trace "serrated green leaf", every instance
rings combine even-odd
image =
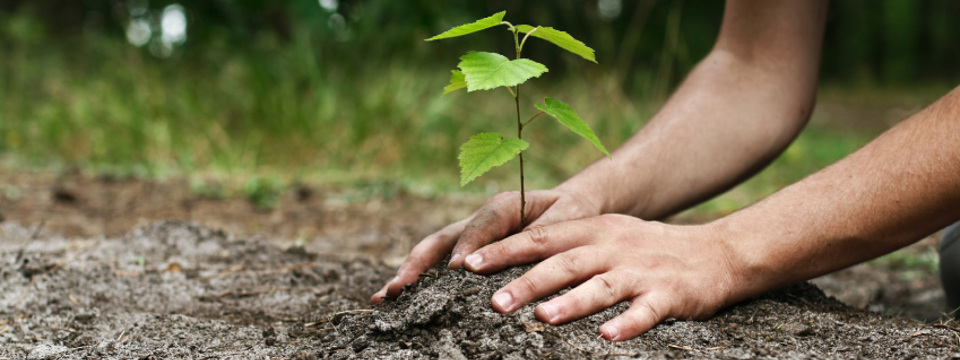
[[[591,142],[599,150],[609,157],[610,155],[591,129],[576,113],[570,106],[558,100],[549,97],[545,99],[545,107],[539,104],[536,105],[537,108],[558,120],[562,124],[569,128],[570,130]]]
[[[506,12],[504,10],[489,17],[475,21],[475,22],[458,26],[444,32],[440,34],[424,40],[426,41],[432,41],[447,38],[456,37],[487,29],[501,24],[504,16]]]
[[[502,135],[498,133],[480,133],[473,136],[461,146],[461,151],[459,156],[461,172],[461,186],[465,185],[494,167],[502,165],[515,157],[530,145],[522,139],[512,139],[504,140]]]
[[[460,71],[456,70],[451,71],[452,74],[449,85],[444,88],[444,95],[450,92],[466,87],[467,85],[464,74]]]
[[[580,56],[589,61],[596,63],[595,54],[594,50],[586,45],[582,42],[574,38],[566,32],[549,27],[540,27],[529,36],[542,39],[552,43],[568,51]],[[519,25],[516,26],[519,31],[526,34],[536,28],[529,25]]]
[[[529,59],[521,59],[511,60],[500,54],[485,52],[471,52],[461,57],[458,66],[465,76],[468,92],[491,89],[503,86],[514,86],[520,84],[533,77],[538,77],[548,70],[545,66]]]

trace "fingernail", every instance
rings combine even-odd
[[[397,276],[396,276],[388,282],[388,285],[396,282],[400,281],[400,278],[398,274]]]
[[[601,325],[600,332],[606,335],[609,340],[617,340],[617,337],[618,339],[620,333],[619,329],[615,326],[611,324],[606,324],[602,326]]]
[[[513,303],[513,297],[507,292],[499,292],[493,296],[492,301],[501,309],[508,312],[512,310]],[[469,255],[467,258],[469,259]]]
[[[479,269],[482,264],[483,260],[483,259],[482,255],[474,253],[467,256],[464,260],[471,268],[475,269]]]
[[[559,310],[557,306],[547,303],[545,303],[540,305],[541,312],[544,314],[546,319],[548,323],[554,323],[558,319],[559,315]]]
[[[451,255],[451,259],[448,265],[448,267],[452,267],[454,263],[458,261],[462,256],[462,255],[458,253]]]

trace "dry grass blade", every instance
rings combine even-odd
[[[700,350],[699,350],[685,346],[673,344],[668,344],[668,347],[675,349],[683,350],[687,351],[696,352],[700,352]]]
[[[217,297],[227,297],[238,298],[254,296],[268,293],[272,293],[278,291],[286,290],[291,289],[288,287],[272,287],[268,288],[246,291],[242,291],[238,292],[231,290],[224,291],[218,294]]]
[[[30,290],[30,289],[34,287],[36,283],[36,277],[32,277],[31,282],[29,284],[24,290],[18,300],[17,304],[18,306],[23,302]]]

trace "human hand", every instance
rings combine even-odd
[[[413,249],[398,271],[397,276],[387,283],[382,289],[372,296],[371,303],[379,304],[385,296],[396,296],[401,292],[404,285],[417,281],[420,274],[433,267],[451,253],[451,259],[448,268],[456,268],[462,266],[464,257],[482,247],[520,230],[520,192],[506,192],[494,196],[482,207],[467,218],[452,224],[425,238]],[[549,190],[531,191],[526,194],[527,229],[549,225],[564,221],[584,218],[599,215],[599,206],[592,203],[586,198],[571,190]]]
[[[737,277],[729,257],[730,251],[721,237],[706,226],[678,226],[646,221],[623,215],[604,215],[586,219],[564,222],[549,226],[533,228],[482,248],[465,257],[466,269],[479,273],[492,273],[508,267],[543,260],[521,277],[514,280],[495,293],[491,301],[494,308],[501,313],[513,312],[525,304],[550,295],[570,286],[577,286],[569,292],[537,306],[535,313],[539,320],[554,325],[563,323],[595,313],[623,301],[631,301],[629,309],[601,326],[599,332],[608,340],[618,341],[633,338],[667,319],[702,319],[712,315],[732,300]]]

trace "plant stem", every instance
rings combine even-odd
[[[542,110],[522,124],[523,127],[525,127],[535,119],[544,113]]]
[[[521,195],[520,224],[520,231],[524,228],[526,222],[525,213],[525,203],[526,205],[525,196],[523,151],[519,152],[520,172],[520,183],[521,187],[520,191]],[[519,99],[519,85],[517,85],[515,91],[517,96],[515,98],[517,115],[518,135],[518,139],[522,139],[522,134],[523,124],[521,121]]]
[[[520,165],[520,189],[521,197],[520,220],[520,226],[518,230],[519,231],[523,229],[526,223],[525,208],[526,203],[525,198],[524,171],[523,150],[518,154]],[[517,117],[518,139],[522,139],[522,132],[524,124],[521,119],[519,97],[520,95],[519,84],[515,88],[514,94],[515,100]],[[522,46],[518,36],[519,30],[515,27],[513,27],[513,31],[517,56],[517,59],[520,59]]]
[[[522,40],[519,45],[519,49],[522,50],[524,44],[529,36],[540,28],[538,25],[537,27],[532,30],[526,34]]]

